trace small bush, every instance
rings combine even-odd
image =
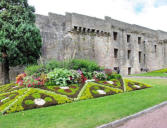
[[[122,76],[119,74],[110,74],[112,75],[107,75],[107,80],[116,79],[122,79]]]
[[[70,69],[78,70],[79,69],[86,72],[100,71],[101,69],[99,65],[94,61],[87,60],[81,59],[75,59],[73,60],[69,63]]]
[[[25,103],[27,105],[35,104],[34,103],[34,101],[30,100],[26,100]]]
[[[52,98],[48,97],[45,97],[44,101],[45,100],[47,102],[52,102]]]
[[[64,69],[62,68],[55,68],[54,71],[47,74],[48,82],[47,81],[46,85],[54,85],[67,86],[74,83],[78,83],[79,80],[80,82],[81,76],[77,71]]]
[[[25,70],[24,70],[27,75],[33,75],[37,73],[38,71],[39,73],[39,71],[42,67],[42,65],[30,65],[26,67]]]
[[[33,97],[36,99],[40,98],[40,94],[38,93],[33,93],[32,96]]]

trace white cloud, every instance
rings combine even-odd
[[[154,29],[160,29],[166,31],[167,31],[167,24],[166,26],[167,20],[167,16],[165,16],[167,11],[167,5],[163,5],[156,7],[154,6],[157,1],[158,0],[29,0],[30,4],[35,6],[37,14],[42,14],[47,16],[48,12],[53,12],[59,14],[65,14],[65,12],[73,12],[81,14],[83,14],[95,17],[104,18],[104,16],[110,16],[111,18],[119,20],[133,24],[137,24],[143,26]],[[136,8],[139,4],[143,6],[141,12],[136,13],[135,10],[135,6]]]

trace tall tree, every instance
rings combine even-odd
[[[40,33],[39,29],[35,26],[35,11],[34,7],[28,5],[28,4],[27,0],[0,0],[0,61],[2,64],[2,74],[4,79],[3,82],[5,84],[10,82],[9,75],[9,66],[13,67],[19,65],[23,65],[32,63],[36,63],[36,62],[39,57],[41,53],[40,51],[42,44]]]

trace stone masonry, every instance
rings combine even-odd
[[[143,71],[150,71],[159,69],[167,67],[167,32],[162,31],[158,30],[154,30],[140,26],[119,21],[112,19],[109,17],[105,17],[105,19],[100,19],[74,13],[66,13],[66,15],[60,15],[52,13],[49,13],[48,16],[36,15],[36,25],[40,30],[43,42],[42,53],[42,57],[46,60],[54,59],[59,60],[67,60],[75,58],[81,58],[86,59],[95,60],[98,64],[107,68],[111,68],[117,70],[119,67],[121,75],[126,75],[130,74],[139,73]],[[15,72],[15,69],[12,69],[11,74],[12,79],[20,71]]]

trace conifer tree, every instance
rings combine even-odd
[[[41,53],[40,51],[42,44],[40,33],[39,29],[35,26],[35,11],[34,7],[30,6],[27,1],[28,0],[0,0],[0,62],[2,65],[2,71],[3,79],[3,83],[6,84],[10,82],[9,77],[9,67],[15,67],[15,66],[28,64],[35,63],[39,57]]]

